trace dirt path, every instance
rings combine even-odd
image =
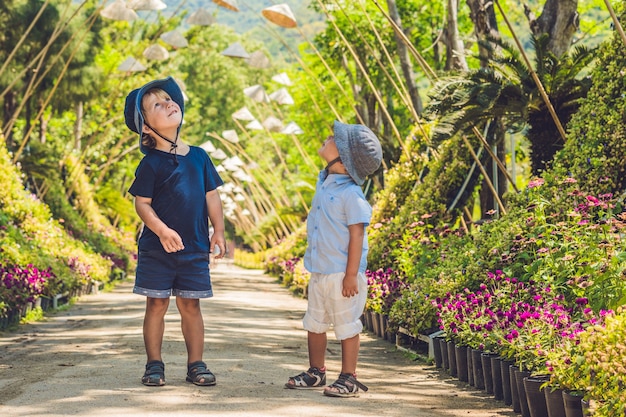
[[[229,416],[471,416],[515,416],[511,409],[439,372],[434,367],[418,364],[386,342],[363,333],[359,377],[371,390],[358,398],[338,399],[324,397],[320,391],[299,391],[283,389],[287,377],[307,368],[306,336],[301,327],[301,319],[306,308],[306,301],[294,297],[272,279],[258,271],[247,271],[221,263],[212,271],[215,297],[202,302],[207,332],[205,360],[217,377],[218,386],[201,388],[185,382],[186,356],[179,325],[179,317],[172,302],[166,320],[166,334],[163,347],[167,385],[159,388],[144,387],[140,382],[145,359],[141,331],[145,298],[131,293],[132,283],[126,282],[118,286],[113,292],[87,296],[68,310],[54,314],[44,322],[23,326],[15,333],[0,334],[0,416],[195,416],[206,415]],[[340,347],[331,332],[327,365],[331,382],[340,368]]]

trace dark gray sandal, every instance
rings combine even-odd
[[[286,388],[291,389],[304,389],[321,388],[326,385],[326,376],[325,372],[321,372],[318,368],[312,367],[307,371],[299,374],[295,376],[289,378],[287,383],[285,385]]]
[[[198,361],[188,365],[188,371],[186,381],[194,384],[200,386],[211,386],[216,385],[216,379],[214,374],[208,369],[206,364],[202,361]]]
[[[327,387],[325,389],[323,393],[324,395],[332,397],[354,397],[358,396],[359,388],[366,392],[369,388],[363,384],[356,379],[352,374],[346,373],[341,373],[336,381]]]
[[[164,364],[162,361],[151,361],[146,364],[145,368],[145,372],[141,380],[142,384],[149,386],[161,386],[165,385]]]

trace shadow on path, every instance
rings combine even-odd
[[[186,354],[180,328],[180,320],[172,299],[166,319],[166,331],[163,348],[167,385],[163,387],[145,387],[140,382],[145,360],[141,328],[145,301],[144,297],[132,294],[132,282],[123,282],[111,292],[86,296],[68,310],[50,315],[45,321],[21,326],[15,333],[0,333],[0,417],[31,416],[273,416],[467,416],[472,417],[515,416],[507,406],[444,375],[433,367],[414,362],[388,342],[363,334],[358,378],[371,388],[356,399],[325,398],[320,391],[286,390],[283,386],[289,376],[308,368],[306,334],[301,327],[301,319],[306,309],[306,301],[295,297],[262,272],[246,270],[220,263],[212,271],[215,297],[201,302],[205,320],[206,336],[205,360],[219,381],[216,387],[197,387],[185,382]],[[334,380],[340,368],[340,346],[331,331],[327,364],[329,382]]]

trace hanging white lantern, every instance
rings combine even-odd
[[[184,36],[178,30],[174,30],[162,34],[160,37],[164,42],[171,46],[175,48],[182,48],[188,46],[188,42]]]
[[[269,97],[272,100],[276,101],[278,104],[283,105],[290,105],[294,104],[294,101],[292,97],[286,89],[287,88],[282,88],[270,94]]]
[[[232,172],[236,171],[240,168],[239,167],[232,163],[229,159],[225,159],[222,163],[222,167],[223,165],[225,169]]]
[[[234,42],[234,43],[228,46],[225,50],[221,52],[222,55],[231,57],[236,58],[241,58],[246,59],[250,57],[250,56],[242,45],[238,42]]]
[[[239,120],[250,121],[255,120],[255,118],[249,110],[248,108],[244,106],[244,107],[240,109],[234,113],[232,115],[233,118]]]
[[[252,181],[252,177],[244,172],[243,170],[239,169],[239,170],[234,172],[232,175],[235,178],[241,181],[242,182],[250,182]]]
[[[130,0],[128,3],[128,7],[135,10],[164,10],[167,6],[163,1],[159,0]]]
[[[244,127],[249,130],[263,130],[263,125],[257,120],[253,120]]]
[[[294,15],[290,8],[287,4],[278,4],[266,8],[261,11],[264,17],[273,23],[285,28],[293,28],[297,26],[297,23]]]
[[[292,82],[288,76],[285,72],[272,76],[272,80],[280,84],[288,86],[292,86],[293,84]]]
[[[244,89],[244,94],[255,101],[260,102],[265,102],[269,104],[270,100],[264,89],[261,85],[253,85],[255,86],[248,87]]]
[[[239,139],[236,131],[234,130],[226,130],[222,132],[222,137],[230,142],[234,143],[238,143],[239,141]]]
[[[215,151],[211,153],[211,156],[216,159],[222,160],[227,158],[227,154],[221,149],[216,149]]]
[[[294,122],[289,122],[285,128],[279,133],[288,134],[296,134],[296,135],[304,133],[304,131]]]
[[[207,153],[211,153],[216,151],[216,149],[212,142],[211,141],[207,141],[200,145],[199,147],[206,151]]]
[[[208,26],[212,25],[216,20],[214,16],[208,11],[206,9],[200,8],[192,13],[187,19],[187,23],[191,25]]]
[[[101,10],[100,14],[105,18],[120,21],[128,21],[130,22],[138,18],[138,16],[136,12],[130,8],[127,7],[125,0],[116,0],[112,3]]]
[[[213,0],[213,2],[220,6],[232,11],[238,12],[239,10],[236,0]]]
[[[156,60],[160,61],[165,60],[169,58],[169,52],[162,46],[158,44],[154,44],[147,47],[143,52],[143,56],[151,60]]]
[[[262,124],[268,131],[273,132],[280,132],[284,127],[284,126],[281,120],[273,116],[270,116],[264,120]]]
[[[244,163],[239,156],[235,155],[229,159],[232,161],[230,162],[237,166],[241,167],[245,165]]]
[[[145,71],[147,68],[143,65],[137,60],[135,58],[129,57],[118,66],[118,71],[129,72],[138,72]]]
[[[259,50],[253,52],[247,60],[247,63],[252,67],[262,69],[269,68],[271,65],[270,61],[263,51]]]
[[[230,182],[226,182],[220,189],[226,193],[231,193],[235,187],[235,185]]]

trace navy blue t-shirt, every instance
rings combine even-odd
[[[191,146],[186,156],[177,155],[178,164],[176,164],[172,153],[152,149],[143,158],[135,171],[135,179],[129,190],[130,195],[152,198],[152,207],[160,219],[169,227],[177,232],[182,238],[185,252],[208,252],[210,246],[209,239],[208,210],[206,202],[206,193],[224,184],[206,152],[199,147]],[[138,250],[164,250],[157,235],[147,227],[144,227],[138,242]]]

